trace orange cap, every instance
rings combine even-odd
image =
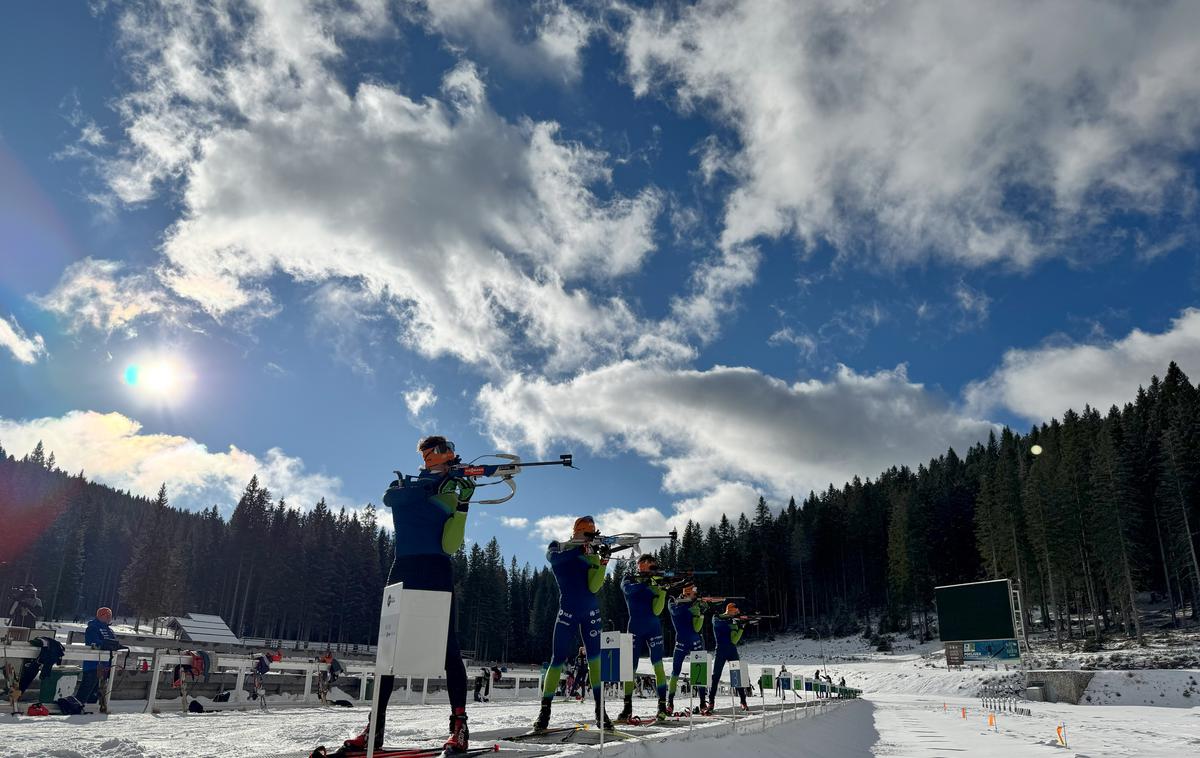
[[[739,610],[735,603],[732,602],[727,604],[725,611],[725,615],[735,615],[739,613]]]

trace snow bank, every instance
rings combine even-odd
[[[1146,705],[1182,708],[1200,708],[1200,670],[1133,670],[1129,671],[1097,671],[1084,694],[1081,704],[1106,705]]]

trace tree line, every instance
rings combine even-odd
[[[1027,623],[1063,638],[1142,637],[1146,594],[1165,605],[1172,625],[1195,619],[1200,582],[1196,545],[1200,508],[1200,394],[1174,362],[1121,408],[1072,410],[1021,435],[1006,427],[958,455],[953,449],[913,469],[897,465],[873,479],[859,479],[774,507],[760,497],[752,511],[705,526],[688,521],[678,540],[656,550],[663,568],[718,572],[697,576],[703,595],[742,596],[740,607],[779,617],[762,625],[764,634],[783,628],[815,635],[876,634],[903,631],[930,637],[934,586],[991,578],[1012,578],[1022,587]],[[374,505],[356,512],[319,502],[307,511],[293,507],[251,478],[227,519],[216,505],[197,513],[171,507],[165,485],[152,500],[88,481],[84,473],[64,473],[41,443],[19,459],[0,448],[0,520],[7,534],[0,544],[0,578],[6,587],[27,582],[38,585],[49,618],[83,620],[100,604],[141,620],[193,612],[220,614],[240,636],[350,643],[373,643],[382,589],[392,560],[392,535],[378,525]],[[548,652],[558,604],[557,585],[546,564],[517,564],[493,539],[455,554],[459,644],[487,661],[538,662]],[[619,580],[629,564],[615,564],[600,594],[606,628],[624,628],[627,616]]]

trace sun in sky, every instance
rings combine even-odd
[[[143,398],[164,404],[175,404],[185,399],[188,390],[194,380],[194,374],[185,362],[177,356],[166,354],[155,354],[140,357],[136,360],[127,364],[122,373],[122,381],[132,392]]]

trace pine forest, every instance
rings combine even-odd
[[[993,577],[1020,581],[1029,628],[1066,640],[1094,641],[1117,635],[1141,638],[1149,621],[1139,609],[1151,600],[1170,608],[1159,624],[1194,624],[1200,584],[1196,539],[1200,518],[1200,394],[1174,363],[1120,408],[1070,410],[1022,435],[1006,427],[962,453],[951,449],[915,469],[900,466],[780,504],[760,500],[745,514],[710,525],[689,524],[657,553],[663,567],[718,572],[700,577],[702,594],[746,596],[742,608],[779,617],[762,625],[763,635],[785,629],[817,635],[910,633],[921,638],[933,637],[933,587]],[[174,509],[165,486],[151,500],[87,481],[86,472],[64,473],[40,443],[33,451],[0,451],[0,520],[7,526],[0,547],[0,578],[5,588],[30,581],[39,588],[49,618],[85,621],[100,604],[148,625],[157,617],[194,612],[218,614],[240,635],[273,639],[372,643],[381,593],[391,561],[391,535],[377,524],[375,506],[353,512],[321,502],[299,506],[276,499],[255,477],[225,519],[217,505],[198,513]],[[557,609],[557,586],[545,563],[520,565],[493,539],[455,555],[460,645],[481,660],[536,663],[546,656]],[[624,628],[626,618],[618,571],[611,571],[601,595],[606,628]]]

